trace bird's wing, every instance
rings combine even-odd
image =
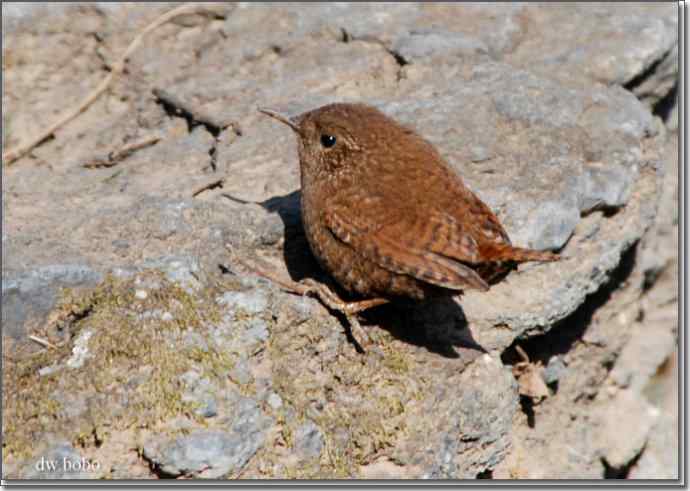
[[[428,283],[454,290],[473,289],[488,290],[488,285],[472,268],[462,263],[476,263],[480,259],[477,243],[471,235],[463,231],[461,224],[447,214],[433,210],[423,217],[407,212],[393,204],[385,203],[383,198],[365,196],[357,209],[337,202],[330,202],[323,211],[326,225],[337,238],[380,266],[393,272],[408,275]]]

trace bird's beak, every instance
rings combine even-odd
[[[260,107],[258,111],[267,115],[287,125],[292,129],[299,135],[301,135],[301,133],[298,121],[294,117],[290,117],[282,113],[272,109]]]

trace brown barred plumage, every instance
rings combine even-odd
[[[468,189],[429,142],[372,107],[359,104],[332,104],[291,118],[271,110],[261,111],[287,124],[298,134],[302,192],[302,219],[310,247],[320,264],[343,288],[367,297],[406,297],[420,300],[433,296],[453,294],[466,289],[488,290],[490,284],[504,276],[517,263],[527,261],[551,261],[559,259],[554,253],[513,247],[507,234],[490,208]]]

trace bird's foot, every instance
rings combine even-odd
[[[362,327],[357,318],[356,314],[365,310],[388,303],[389,300],[382,298],[375,298],[351,302],[344,301],[326,285],[310,278],[304,279],[299,282],[295,282],[281,277],[273,271],[252,264],[235,254],[231,247],[227,246],[234,260],[250,271],[278,285],[287,292],[303,296],[309,295],[315,297],[330,310],[342,313],[348,322],[353,339],[363,351],[365,347],[372,344],[371,339]]]

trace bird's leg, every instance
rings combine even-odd
[[[338,295],[325,285],[309,278],[303,280],[299,282],[283,279],[273,272],[248,263],[231,251],[235,260],[251,271],[275,283],[288,292],[302,296],[311,295],[319,299],[325,306],[334,311],[341,312],[347,319],[356,342],[362,347],[370,343],[370,339],[356,317],[357,313],[390,302],[383,298],[374,298],[360,301],[348,302],[343,301]]]
[[[300,287],[306,288],[305,294],[313,294],[325,305],[331,310],[340,312],[344,314],[350,326],[350,331],[355,341],[364,352],[364,347],[372,344],[371,339],[359,322],[356,315],[357,313],[376,306],[382,305],[389,302],[386,298],[375,298],[353,302],[345,302],[334,292],[325,285],[314,280],[308,278],[303,280],[299,283]]]
[[[308,278],[303,280],[299,283],[300,287],[305,288],[303,295],[312,293],[316,295],[319,299],[323,303],[332,310],[341,312],[347,316],[350,316],[360,312],[389,302],[389,300],[382,298],[374,298],[360,301],[346,302],[339,298],[336,293],[331,290],[327,286],[312,279]]]

